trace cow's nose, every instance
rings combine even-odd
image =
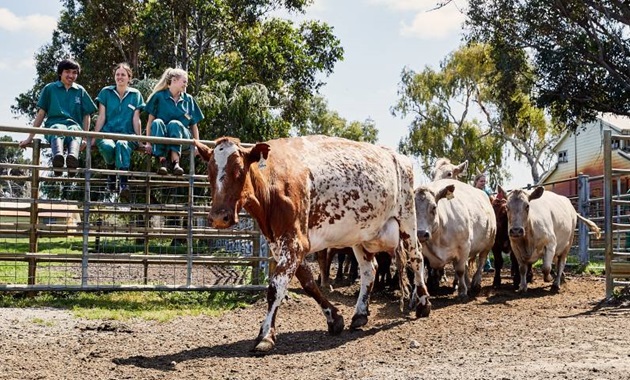
[[[430,232],[426,230],[418,230],[417,233],[417,237],[420,242],[426,242],[430,237]]]
[[[233,217],[233,213],[228,210],[224,209],[218,210],[212,210],[209,214],[208,220],[210,225],[214,228],[227,228],[233,226],[236,222]]]
[[[522,227],[514,227],[509,229],[509,235],[512,237],[520,237],[524,236],[524,228]]]

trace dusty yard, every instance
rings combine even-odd
[[[370,322],[362,331],[344,331],[340,336],[332,337],[327,334],[324,318],[315,303],[294,286],[291,298],[282,305],[277,322],[279,332],[276,351],[261,358],[249,354],[266,309],[264,302],[217,317],[187,317],[164,323],[141,321],[90,321],[73,318],[68,311],[45,309],[0,309],[0,379],[364,379],[630,379],[630,307],[627,302],[612,304],[602,303],[605,281],[600,277],[569,275],[561,294],[550,294],[550,284],[543,283],[538,274],[527,296],[516,295],[507,284],[499,290],[491,289],[491,275],[485,275],[482,295],[466,303],[456,301],[454,295],[435,297],[430,318],[418,320],[399,311],[397,301],[390,295],[376,295],[372,298]],[[353,311],[355,286],[342,288],[329,294],[342,310],[348,326]]]

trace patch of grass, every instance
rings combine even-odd
[[[54,325],[54,322],[49,320],[45,320],[41,318],[34,318],[30,321],[34,324],[49,327]]]
[[[245,307],[258,299],[261,295],[236,292],[41,292],[33,297],[27,297],[22,293],[6,294],[0,294],[0,307],[53,307],[71,310],[75,316],[90,319],[121,320],[136,318],[148,320],[167,321],[179,316],[187,316],[206,315],[215,316],[236,308]]]

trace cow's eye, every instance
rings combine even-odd
[[[525,205],[525,211],[528,212],[529,210],[529,205],[527,205],[529,204]]]

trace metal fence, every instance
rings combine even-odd
[[[190,140],[90,132],[56,131],[57,135],[80,136],[88,140],[83,167],[79,169],[64,169],[63,176],[54,176],[51,167],[43,157],[47,145],[36,139],[32,143],[31,165],[0,163],[0,285],[0,291],[31,290],[264,290],[270,262],[264,239],[252,218],[244,213],[238,226],[228,230],[216,230],[206,224],[211,201],[206,174],[196,175],[194,149],[183,150],[187,158],[188,174],[178,177],[172,175],[162,176],[154,173],[151,156],[145,156],[142,167],[121,171],[92,167],[92,155],[100,154],[90,144],[90,139],[101,138],[190,146]],[[107,175],[125,175],[129,177],[130,196],[124,200],[107,188]],[[0,126],[0,132],[41,133],[43,129]],[[12,142],[3,142],[3,146],[18,146]]]
[[[630,141],[630,136],[622,135],[612,135],[611,130],[605,130],[603,139],[604,153],[604,195],[605,233],[605,261],[606,283],[606,297],[610,298],[613,294],[616,286],[630,286],[630,200],[629,195],[621,191],[622,178],[630,175],[630,170],[612,167],[612,143],[613,139],[620,141],[623,140]],[[625,244],[619,244],[623,240]]]

